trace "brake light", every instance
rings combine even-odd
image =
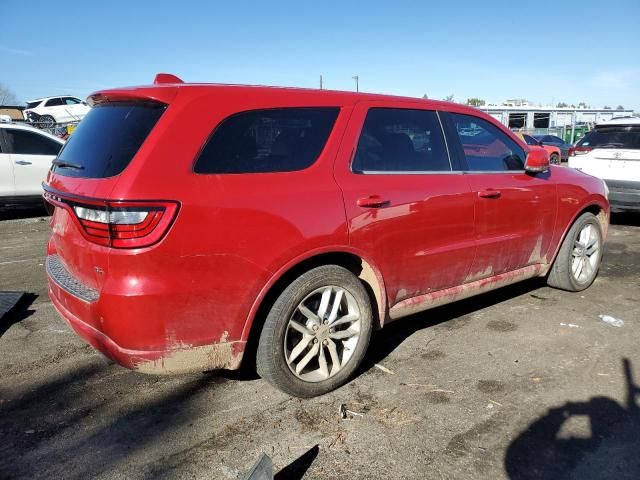
[[[586,154],[594,149],[592,148],[594,147],[577,146],[575,147],[570,147],[567,155],[572,157]]]
[[[45,199],[51,203],[71,211],[77,219],[84,237],[94,243],[115,248],[140,248],[150,246],[161,240],[168,230],[176,215],[179,206],[176,202],[162,201],[137,202],[121,201],[95,201],[90,199],[77,201],[65,199],[45,191]]]

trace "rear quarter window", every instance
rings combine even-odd
[[[243,112],[233,115],[222,121],[209,138],[197,159],[194,168],[194,173],[205,174],[223,174],[287,172],[305,169],[314,163],[323,150],[339,112],[338,107],[316,107],[312,108],[288,108],[257,110]]]
[[[80,123],[60,153],[56,163],[67,164],[67,166],[54,166],[53,171],[57,174],[74,177],[91,178],[105,178],[117,175],[123,171],[135,155],[165,110],[167,105],[156,103],[130,102],[132,103],[110,103],[94,107]]]

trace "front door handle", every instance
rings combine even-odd
[[[479,191],[477,195],[481,198],[500,198],[502,193],[498,190],[488,189],[487,190]]]
[[[15,164],[20,165],[30,165],[33,163],[28,161],[17,160],[16,162],[15,160]]]
[[[380,208],[388,206],[391,202],[388,200],[384,199],[378,195],[370,195],[370,196],[358,199],[356,204],[361,207],[368,208]]]

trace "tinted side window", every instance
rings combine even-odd
[[[417,172],[452,171],[445,144],[441,127],[436,113],[432,111],[388,108],[372,108],[367,113],[352,166],[352,170],[357,173],[376,172]]]
[[[63,100],[66,105],[74,105],[80,103],[79,100],[76,99],[71,97],[65,97]]]
[[[321,153],[332,129],[339,112],[337,107],[287,108],[249,111],[236,114],[224,120],[216,129],[205,145],[195,164],[194,172],[207,174],[283,172],[301,170],[313,164]]]
[[[450,114],[463,149],[468,171],[497,171],[524,170],[525,151],[495,126],[484,120],[476,117],[460,114]]]
[[[528,135],[523,135],[523,138],[526,144],[529,145],[538,145],[538,141],[532,137]]]
[[[21,154],[44,155],[57,155],[62,147],[62,145],[40,134],[23,130],[13,129],[6,129],[9,152],[7,153]]]
[[[60,98],[52,98],[47,101],[45,105],[47,107],[58,106],[63,105],[62,99]]]

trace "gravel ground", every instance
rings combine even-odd
[[[241,478],[263,452],[272,457],[277,478],[431,478],[435,479],[640,478],[640,403],[640,215],[615,216],[600,275],[591,289],[575,294],[551,289],[537,279],[404,319],[375,334],[364,366],[354,380],[336,392],[311,400],[294,399],[277,391],[250,373],[225,372],[169,377],[145,376],[108,363],[77,337],[56,314],[47,297],[43,259],[49,226],[39,210],[0,211],[0,290],[24,290],[28,293],[19,312],[0,321],[0,478]],[[598,318],[603,313],[624,321],[624,327],[613,327]],[[341,403],[358,414],[344,420],[338,414]]]

